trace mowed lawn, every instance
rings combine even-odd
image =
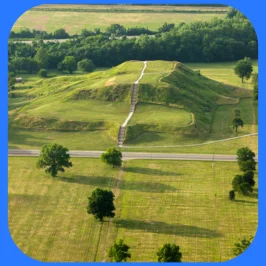
[[[25,11],[17,20],[13,26],[12,31],[18,31],[24,27],[41,30],[49,32],[54,32],[56,29],[63,28],[70,34],[80,34],[81,30],[85,28],[89,30],[93,30],[97,27],[103,31],[112,24],[121,24],[127,28],[132,27],[147,27],[151,30],[156,30],[166,22],[169,23],[173,23],[177,24],[183,22],[202,21],[206,21],[216,17],[223,18],[226,14],[206,13],[147,13],[143,12],[139,13],[111,12],[86,12],[42,11]]]
[[[184,109],[155,104],[151,104],[139,103],[133,116],[128,125],[140,124],[164,126],[163,125],[171,126],[172,125],[178,127],[183,127],[187,126],[192,123],[192,114],[188,111]]]
[[[205,63],[186,63],[187,66],[194,70],[200,70],[200,73],[205,76],[211,79],[227,84],[244,88],[253,89],[253,84],[250,79],[248,80],[244,79],[244,82],[242,83],[240,78],[234,73],[234,68],[237,62],[235,61],[236,62]],[[259,73],[258,72],[258,61],[256,60],[252,60],[253,68],[253,72]]]
[[[228,201],[228,195],[234,175],[239,173],[238,167],[235,162],[216,162],[213,168],[211,162],[166,161],[138,160],[124,162],[122,171],[102,164],[99,159],[72,159],[74,167],[52,179],[42,171],[35,168],[36,158],[9,157],[9,227],[13,239],[20,249],[28,255],[36,259],[44,261],[109,261],[107,254],[108,248],[117,240],[121,238],[131,247],[132,261],[156,261],[156,251],[164,243],[175,243],[181,247],[184,262],[189,261],[224,261],[234,257],[232,250],[234,243],[244,236],[255,235],[257,226],[257,188],[252,195],[247,197],[236,195],[236,202]],[[107,189],[112,189],[115,195],[116,217],[110,221],[107,219],[102,223],[95,221],[93,217],[86,212],[87,198],[96,187]]]
[[[258,136],[251,136],[217,143],[191,147],[182,147],[184,145],[196,144],[229,138],[236,137],[258,132],[258,122],[257,111],[258,105],[250,98],[240,100],[239,104],[233,105],[221,105],[214,111],[211,126],[211,130],[210,134],[200,135],[196,137],[191,135],[186,135],[166,133],[156,132],[147,132],[128,142],[129,147],[122,149],[125,150],[138,151],[143,150],[151,152],[160,152],[193,153],[198,153],[235,154],[238,148],[247,146],[257,153],[258,149]],[[238,129],[238,133],[235,133],[232,128],[232,122],[234,115],[234,109],[239,109],[241,112],[241,117],[244,122],[244,127]],[[169,126],[174,121],[169,114],[164,116],[164,121],[168,121]],[[173,147],[166,149],[162,147],[158,148],[151,146],[181,146],[181,147]],[[136,121],[133,115],[132,122]],[[140,148],[131,148],[135,146]],[[147,111],[147,117],[149,114]]]

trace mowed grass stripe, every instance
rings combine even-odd
[[[93,261],[96,255],[96,261],[108,261],[107,250],[115,241],[121,238],[131,247],[132,261],[155,261],[157,249],[164,243],[169,241],[181,245],[184,261],[223,261],[233,258],[232,246],[241,237],[255,233],[257,225],[257,205],[256,190],[252,197],[245,197],[237,195],[237,202],[228,201],[228,192],[231,188],[231,182],[235,174],[239,173],[237,164],[216,162],[213,169],[211,162],[201,162],[145,161],[124,161],[122,176],[118,178],[118,170],[104,165],[98,159],[73,159],[74,167],[54,179],[46,175],[42,171],[35,169],[36,158],[13,158],[9,158],[9,226],[13,239],[22,250],[37,259],[47,261]],[[92,216],[86,213],[87,198],[95,187],[112,188],[114,192],[118,183],[119,195],[116,199],[116,217],[110,222],[104,222],[100,233],[101,223],[95,221]],[[17,175],[21,170],[24,175]],[[25,172],[24,169],[33,169]]]

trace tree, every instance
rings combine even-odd
[[[229,191],[229,199],[233,201],[234,199],[235,201],[235,192],[236,191],[233,190]]]
[[[243,180],[243,176],[239,175],[236,175],[233,180],[232,182],[232,186],[234,191],[238,191],[239,189],[238,190],[240,183],[241,185],[244,181]]]
[[[251,171],[255,171],[256,169],[256,163],[254,157],[255,159],[255,153],[251,151],[248,147],[244,147],[237,150],[237,159],[240,170],[244,172]]]
[[[234,69],[236,75],[238,75],[242,80],[242,84],[243,82],[244,76],[247,79],[249,79],[253,70],[252,63],[250,59],[251,58],[246,57],[242,60],[239,60],[236,65]]]
[[[158,262],[181,262],[182,254],[179,250],[180,250],[179,246],[177,246],[174,244],[165,244],[158,250],[157,254],[158,258]]]
[[[15,73],[13,72],[8,72],[8,89],[11,90],[14,88],[14,84],[16,83]]]
[[[246,195],[253,192],[253,190],[249,183],[245,182],[242,183],[238,186],[237,191],[243,194],[244,195]]]
[[[243,182],[247,182],[251,187],[254,187],[255,183],[254,178],[254,172],[252,171],[246,171],[245,173],[244,171],[243,178]]]
[[[72,73],[75,69],[76,71],[77,66],[75,58],[72,56],[65,56],[64,60],[60,63],[59,62],[58,68],[59,70],[64,71],[69,71],[67,72]]]
[[[106,163],[113,166],[113,168],[116,167],[118,167],[122,165],[122,153],[118,150],[115,148],[111,148],[107,149],[106,153],[101,154],[101,160]]]
[[[37,49],[37,52],[34,58],[37,62],[38,63],[38,67],[44,69],[48,68],[48,55],[46,49],[43,47],[39,47],[41,48]]]
[[[127,258],[131,258],[131,255],[128,250],[131,248],[128,245],[124,244],[122,239],[120,239],[118,243],[119,244],[115,243],[114,245],[110,247],[108,255],[112,260],[112,261],[119,262],[126,262]]]
[[[39,78],[40,77],[44,77],[44,78],[48,76],[48,73],[46,69],[40,69],[38,73]]]
[[[91,197],[88,197],[88,203],[87,210],[88,214],[93,214],[96,220],[104,221],[103,220],[104,217],[109,217],[113,218],[115,216],[114,209],[115,211],[114,200],[114,194],[110,191],[97,188],[92,193]]]
[[[254,73],[252,76],[252,82],[254,83],[253,88],[253,99],[257,101],[258,99],[258,73]]]
[[[250,245],[251,244],[254,237],[255,236],[251,236],[248,238],[244,237],[244,238],[240,240],[240,242],[233,244],[236,246],[233,249],[234,255],[238,256],[239,255],[243,253]]]
[[[64,30],[66,29],[61,28],[54,31],[56,32],[53,33],[53,37],[56,39],[62,39],[69,38],[69,34]]]
[[[68,149],[58,144],[47,144],[42,147],[40,155],[37,162],[37,168],[45,168],[45,172],[50,174],[51,176],[55,177],[59,171],[63,172],[65,171],[64,167],[68,168],[73,166],[71,161],[70,163],[70,156],[68,153]]]
[[[84,60],[79,61],[77,65],[78,66],[78,70],[82,71],[83,72],[92,72],[95,68],[95,66],[92,60],[86,59],[82,59]]]
[[[242,119],[240,118],[234,118],[232,122],[233,126],[233,130],[234,128],[236,133],[237,133],[238,127],[241,126],[241,129],[244,125],[244,123]]]

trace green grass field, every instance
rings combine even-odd
[[[231,182],[233,178],[239,171],[236,163],[216,162],[213,168],[211,162],[161,161],[143,160],[124,161],[123,170],[113,169],[103,164],[97,159],[72,159],[74,167],[55,178],[48,177],[43,170],[35,169],[36,158],[9,157],[9,226],[12,237],[19,248],[28,255],[38,260],[45,261],[108,261],[107,250],[115,241],[121,238],[131,247],[132,261],[156,261],[156,252],[159,247],[166,242],[175,243],[180,246],[184,262],[207,261],[225,261],[234,258],[232,250],[234,243],[244,236],[255,235],[257,226],[257,185],[252,196],[243,197],[237,194],[235,203],[228,200],[228,192],[231,188]],[[86,212],[87,198],[95,187],[110,189],[115,193],[116,215],[114,219],[102,223],[95,221],[93,217]]]
[[[236,62],[226,62],[224,63],[187,63],[186,65],[192,69],[195,70],[200,70],[201,74],[210,78],[226,84],[231,84],[229,85],[237,86],[249,89],[253,89],[253,85],[251,81],[252,80],[244,80],[244,83],[242,83],[240,78],[234,74],[234,68],[236,64]],[[256,60],[252,60],[253,66],[253,72],[259,73],[258,72],[258,61]]]
[[[43,9],[49,9],[53,8],[52,11],[45,11],[36,9],[27,11],[21,15],[15,23],[12,29],[14,31],[19,31],[21,28],[26,27],[32,29],[44,30],[48,32],[52,32],[59,28],[63,28],[70,34],[79,34],[83,28],[90,30],[97,28],[104,30],[111,24],[121,24],[121,20],[126,28],[139,26],[140,27],[147,27],[151,30],[156,30],[167,21],[167,23],[174,23],[198,21],[200,20],[205,21],[209,20],[214,17],[218,17],[222,18],[226,14],[206,13],[165,13],[156,6],[140,7],[141,12],[125,13],[125,7],[122,6],[121,11],[109,12],[110,6],[107,7],[108,10],[102,10],[102,12],[88,12],[86,11],[82,12],[82,9],[89,8],[82,6],[76,5],[74,10],[73,6],[57,5],[46,6],[48,5],[39,7]],[[204,7],[196,7],[196,11],[201,10],[226,11],[226,8],[211,8],[207,9]],[[158,10],[156,13],[145,12],[146,8]],[[194,8],[189,7],[182,7],[182,10],[187,11]],[[69,8],[73,11],[64,11],[64,8]],[[93,9],[100,9],[96,6],[93,6]],[[165,9],[169,10],[169,7],[162,7]],[[101,7],[106,9],[106,5]],[[176,9],[180,11],[180,7]]]
[[[17,84],[16,89],[11,92],[15,96],[9,98],[9,148],[28,148],[40,149],[43,144],[54,142],[64,145],[71,149],[102,150],[116,145],[118,129],[128,115],[131,97],[132,83],[137,80],[143,67],[143,62],[135,61],[129,61],[111,69],[96,71],[90,74],[60,75],[56,72],[54,78],[41,79],[35,75],[23,75],[23,84]],[[238,136],[257,132],[257,107],[250,98],[239,101],[239,97],[251,97],[251,91],[227,87],[198,75],[180,63],[165,61],[149,61],[143,77],[140,82],[136,112],[129,123],[128,131],[125,145],[142,146],[139,150],[150,151],[150,148],[145,146],[174,146],[186,144],[192,144]],[[245,145],[257,152],[256,136],[205,146],[171,148],[168,152],[198,152],[208,153],[215,149],[217,153],[235,153],[236,149]],[[232,131],[231,124],[234,108],[240,108],[245,126],[236,134]],[[151,148],[155,151],[167,151],[167,149]]]

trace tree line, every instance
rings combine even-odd
[[[32,73],[37,72],[40,68],[35,56],[41,48],[45,51],[45,55],[47,62],[46,69],[52,69],[59,68],[60,63],[64,60],[66,56],[72,56],[76,62],[86,59],[90,60],[94,63],[96,67],[110,67],[115,66],[127,60],[165,60],[187,62],[218,62],[238,60],[247,57],[257,60],[258,54],[258,49],[256,33],[250,22],[243,16],[236,15],[222,19],[214,18],[210,21],[206,22],[200,21],[189,23],[170,24],[166,23],[158,29],[159,33],[154,36],[150,36],[146,33],[137,38],[127,38],[125,34],[126,30],[124,26],[117,24],[112,25],[105,30],[109,34],[103,33],[99,30],[92,31],[84,30],[78,38],[61,43],[57,43],[36,41],[31,45],[23,43],[9,43],[8,54],[9,52],[9,69],[13,72],[21,72]],[[17,63],[26,59],[28,60],[24,66]],[[132,30],[130,34],[136,34]],[[141,30],[136,28],[135,31]]]

